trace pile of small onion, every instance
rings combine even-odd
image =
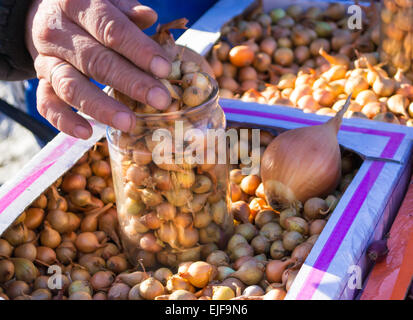
[[[345,117],[371,119],[391,123],[413,125],[413,73],[399,64],[399,68],[380,65],[381,60],[377,48],[380,43],[380,33],[378,20],[380,15],[378,8],[374,3],[368,8],[364,8],[366,15],[362,32],[350,31],[347,26],[346,6],[339,3],[331,3],[325,11],[313,6],[305,10],[298,5],[292,5],[285,9],[275,9],[266,14],[259,8],[235,19],[222,29],[222,39],[213,48],[209,61],[220,86],[220,95],[224,98],[239,98],[244,101],[291,106],[308,112],[331,116],[336,114],[348,94],[353,93],[352,103]],[[390,56],[401,60],[400,40],[398,45],[386,44],[395,40],[389,36],[383,44],[383,50],[391,50],[398,53]],[[395,22],[391,22],[388,27],[384,26],[391,36],[405,36]],[[390,9],[384,8],[385,18],[403,19],[402,15],[410,15],[409,11],[391,14]],[[406,30],[405,45],[407,53],[412,54],[413,39]],[[394,1],[387,1],[389,7]]]
[[[110,166],[108,156],[108,147],[106,141],[97,143],[95,147],[83,156],[64,176],[60,178],[43,194],[36,199],[2,235],[0,242],[0,296],[4,299],[27,300],[74,299],[88,299],[106,297],[107,293],[102,294],[101,289],[105,290],[111,286],[115,279],[115,275],[128,269],[130,265],[122,251],[117,228],[118,221]],[[48,284],[49,277],[48,268],[53,265],[61,266],[62,273],[62,289],[52,289]]]
[[[100,142],[81,158],[78,163],[36,200],[31,205],[0,237],[0,298],[22,300],[91,300],[133,300],[148,299],[188,300],[192,299],[207,300],[280,300],[284,298],[300,268],[322,230],[341,195],[350,183],[359,165],[359,160],[351,153],[344,153],[342,160],[343,177],[336,192],[324,199],[314,198],[307,201],[301,209],[290,208],[279,212],[273,210],[266,202],[260,177],[255,175],[243,176],[241,169],[244,165],[234,166],[230,173],[231,185],[232,212],[235,218],[235,232],[224,249],[220,250],[215,243],[203,245],[198,259],[181,263],[176,267],[155,265],[153,255],[141,255],[140,266],[134,267],[127,261],[123,245],[119,240],[116,207],[114,203],[111,171],[107,164],[108,154],[106,142]],[[62,267],[62,288],[50,289],[48,282],[51,275],[46,272],[51,264]],[[272,133],[261,131],[262,150],[274,139]]]

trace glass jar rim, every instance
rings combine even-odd
[[[164,118],[168,118],[177,119],[181,116],[190,115],[196,115],[197,113],[202,111],[213,102],[217,100],[218,96],[218,90],[219,92],[217,81],[208,74],[204,72],[200,72],[208,78],[212,85],[212,91],[208,99],[203,103],[197,106],[188,109],[165,113],[139,113],[135,112],[135,114],[139,120],[148,121],[158,121]],[[108,93],[109,95],[114,89],[111,87]]]
[[[218,94],[219,90],[217,81],[208,74],[203,72],[200,72],[208,77],[212,85],[213,89],[208,99],[203,103],[198,106],[183,110],[172,112],[167,113],[145,114],[135,112],[135,115],[139,116],[139,121],[150,121],[148,122],[157,121],[161,121],[165,118],[168,118],[168,120],[177,120],[183,116],[189,115],[193,116],[201,112],[205,111],[205,109],[213,103],[218,100]],[[106,137],[109,143],[112,144],[114,143],[110,134],[121,131],[110,126],[107,126],[106,131]],[[109,88],[107,92],[108,95],[111,95],[111,91],[113,91],[113,88]]]

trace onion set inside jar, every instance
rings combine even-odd
[[[205,73],[201,73],[206,77],[212,86],[212,92],[202,105],[186,107],[177,111],[164,113],[136,113],[137,126],[132,133],[124,133],[109,127],[107,132],[117,205],[121,238],[131,263],[137,265],[140,259],[146,267],[153,267],[153,260],[162,265],[175,266],[182,262],[200,260],[201,245],[214,243],[223,248],[233,232],[233,220],[227,207],[228,164],[207,163],[207,142],[206,138],[208,129],[225,129],[226,123],[224,114],[218,103],[218,88],[215,80]],[[184,155],[191,143],[194,148],[193,143],[200,143],[205,155],[203,159],[191,164]],[[156,129],[166,129],[170,134],[170,138],[153,139]],[[114,97],[129,105],[140,105],[115,91]],[[197,136],[191,136],[185,141],[174,132],[183,127],[183,137],[194,129]],[[156,155],[166,155],[168,151],[170,145],[172,162],[160,162]],[[165,142],[166,149],[160,145]],[[215,139],[215,146],[219,145]],[[162,152],[151,152],[158,150]]]
[[[412,23],[413,15],[413,3],[409,0],[382,0],[383,4],[381,7],[381,32],[382,36],[380,50],[381,60],[386,63],[388,70],[391,75],[394,75],[398,70],[411,77],[413,70],[413,65],[412,61],[413,57],[413,27]]]

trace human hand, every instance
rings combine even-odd
[[[26,44],[34,60],[39,82],[37,93],[37,106],[39,113],[58,129],[70,135],[84,139],[90,138],[93,129],[86,120],[70,108],[72,106],[99,121],[122,131],[130,131],[135,127],[136,121],[134,114],[130,109],[107,95],[87,79],[90,77],[101,83],[112,87],[136,100],[162,110],[168,107],[171,99],[167,90],[155,77],[164,78],[169,75],[171,68],[169,57],[157,43],[145,35],[141,30],[150,26],[157,20],[157,14],[151,9],[133,0],[34,0],[27,17]]]

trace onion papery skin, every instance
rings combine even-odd
[[[341,174],[341,157],[340,150],[337,138],[337,128],[334,121],[338,118],[334,118],[322,125],[301,128],[284,132],[275,138],[268,147],[264,153],[261,166],[261,174],[263,181],[266,198],[268,203],[275,209],[284,208],[299,202],[303,203],[310,198],[315,197],[325,197],[337,187]]]

